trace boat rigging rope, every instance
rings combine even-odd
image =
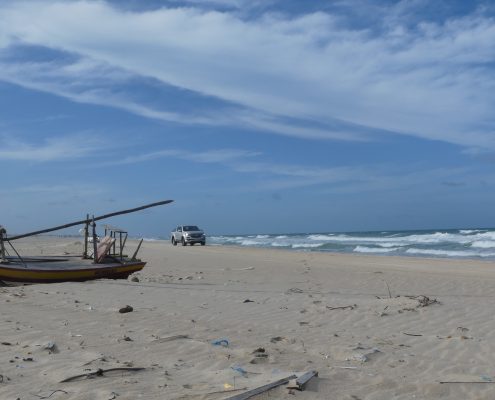
[[[11,247],[14,251],[21,262],[26,269],[27,267],[27,266],[23,259],[12,244],[9,239],[4,239]]]

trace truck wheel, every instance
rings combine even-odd
[[[173,245],[174,246],[178,245],[177,244],[177,243],[174,237],[172,237],[171,242]]]
[[[201,246],[205,246],[205,242],[203,242],[205,241],[201,242]]]
[[[183,236],[181,239],[181,242],[182,246],[186,246],[187,242],[186,244],[185,240]]]
[[[193,245],[196,243],[192,242],[190,244],[191,246],[195,246]]]

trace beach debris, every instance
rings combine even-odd
[[[130,282],[138,282],[140,281],[138,277],[136,276],[132,276],[130,280],[132,281]]]
[[[228,339],[224,338],[220,338],[222,339],[217,339],[212,341],[211,344],[215,346],[220,346],[227,347],[229,346],[229,342]]]
[[[296,378],[296,375],[291,375],[287,377],[259,387],[237,395],[228,398],[225,400],[244,400],[249,399],[257,395],[268,391],[276,387],[283,385],[287,383],[292,379]]]
[[[301,293],[305,292],[301,289],[297,288],[292,288],[288,289],[285,293],[286,294]]]
[[[112,400],[117,399],[115,398],[119,396],[119,394],[117,393],[112,391],[110,394],[110,398],[109,396],[108,400]]]
[[[176,335],[168,337],[163,338],[159,338],[153,341],[154,342],[158,343],[162,343],[180,339],[188,339],[190,338],[189,335],[182,334],[180,335]]]
[[[133,307],[129,305],[127,305],[124,307],[119,309],[119,313],[128,313],[133,311]]]
[[[404,335],[410,336],[419,337],[423,336],[423,334],[415,334],[413,333],[403,332]]]
[[[256,365],[257,364],[261,364],[266,363],[268,359],[268,355],[266,354],[261,354],[257,355],[248,363]]]
[[[356,353],[351,356],[352,357],[345,359],[348,361],[355,360],[353,361],[358,361],[363,363],[368,361],[370,360],[370,356],[376,353],[380,353],[381,352],[378,348],[373,348],[368,351],[369,352],[363,353]],[[354,349],[364,349],[362,348],[364,347],[358,346]]]
[[[97,371],[69,377],[59,382],[64,383],[71,382],[83,379],[92,379],[96,377],[106,377],[105,373],[117,371],[134,372],[138,372],[146,369],[142,367],[116,367],[118,368],[102,369],[98,369]]]
[[[90,364],[96,361],[107,362],[108,362],[107,358],[102,354],[101,356],[87,362],[81,365],[85,366]]]
[[[443,384],[474,384],[485,383],[483,384],[491,383],[495,383],[495,381],[486,381],[482,380],[480,381],[441,381],[438,383]]]
[[[247,299],[242,302],[244,303],[250,303],[255,301],[248,299]]]
[[[264,348],[260,347],[251,353],[255,356],[254,357],[250,362],[250,364],[256,364],[265,363],[268,359],[268,354]]]
[[[228,383],[224,383],[223,388],[224,386],[224,389],[228,390],[234,388],[234,386]]]
[[[388,282],[384,280],[383,281],[386,285],[389,297],[390,298],[392,298],[392,295]]]
[[[416,296],[404,296],[410,299],[417,300],[418,302],[417,308],[421,308],[426,307],[433,304],[440,304],[440,302],[436,299],[431,299],[427,296],[423,295],[420,295]]]
[[[241,388],[233,388],[229,389],[225,388],[224,390],[211,392],[210,392],[203,394],[207,397],[211,395],[217,394],[221,394],[231,392],[236,392],[244,390],[247,390],[247,387],[243,387]],[[224,384],[224,385],[228,385],[233,386],[229,384]]]
[[[305,373],[299,376],[298,378],[290,380],[289,383],[287,387],[289,389],[296,389],[301,391],[305,389],[306,384],[314,377],[318,377],[318,372],[313,370]]]
[[[6,346],[10,346],[13,345],[9,342],[1,342],[1,344]]]
[[[357,305],[355,304],[351,305],[343,306],[333,307],[327,306],[325,307],[329,310],[333,310],[342,309],[342,310],[347,309],[354,310],[352,309],[357,308]]]
[[[369,359],[366,354],[357,353],[353,355],[352,354],[352,358],[348,358],[347,360],[352,360],[350,359],[357,361],[363,362],[367,362]]]
[[[58,352],[58,349],[56,344],[54,341],[50,341],[43,345],[42,349],[44,350],[48,350],[49,354],[56,353]]]
[[[237,366],[233,366],[230,368],[236,372],[240,373],[243,377],[247,377],[248,372],[244,369],[242,367],[235,365]]]
[[[270,340],[271,343],[275,343],[286,340],[286,338],[281,336],[275,336],[277,337],[272,337]]]
[[[44,395],[46,396],[34,394],[33,395],[41,399],[47,399],[51,397],[54,394],[58,392],[65,393],[63,394],[68,394],[68,392],[60,389],[58,389],[53,391],[48,395]]]
[[[49,350],[53,350],[55,348],[56,344],[54,341],[50,341],[44,345],[43,349]]]

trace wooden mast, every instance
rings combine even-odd
[[[6,235],[6,229],[2,226],[0,224],[0,262],[5,262],[5,252],[4,239],[4,235]]]
[[[84,220],[78,221],[58,226],[51,228],[45,229],[23,234],[10,237],[6,237],[6,231],[4,237],[3,234],[0,234],[0,238],[1,246],[3,246],[3,241],[10,241],[27,237],[59,230],[78,225],[85,224],[89,224],[94,222],[100,220],[108,218],[115,216],[134,212],[153,207],[168,204],[174,201],[172,200],[165,200],[157,202],[134,208],[126,210],[111,213],[96,217],[94,217],[90,220],[88,215]]]

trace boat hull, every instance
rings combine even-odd
[[[11,282],[42,283],[49,283],[75,281],[84,281],[98,279],[126,279],[129,275],[142,269],[146,263],[141,261],[121,263],[116,263],[94,264],[88,260],[80,260],[63,263],[57,262],[53,263],[47,262],[31,264],[3,263],[0,264],[0,281]]]

